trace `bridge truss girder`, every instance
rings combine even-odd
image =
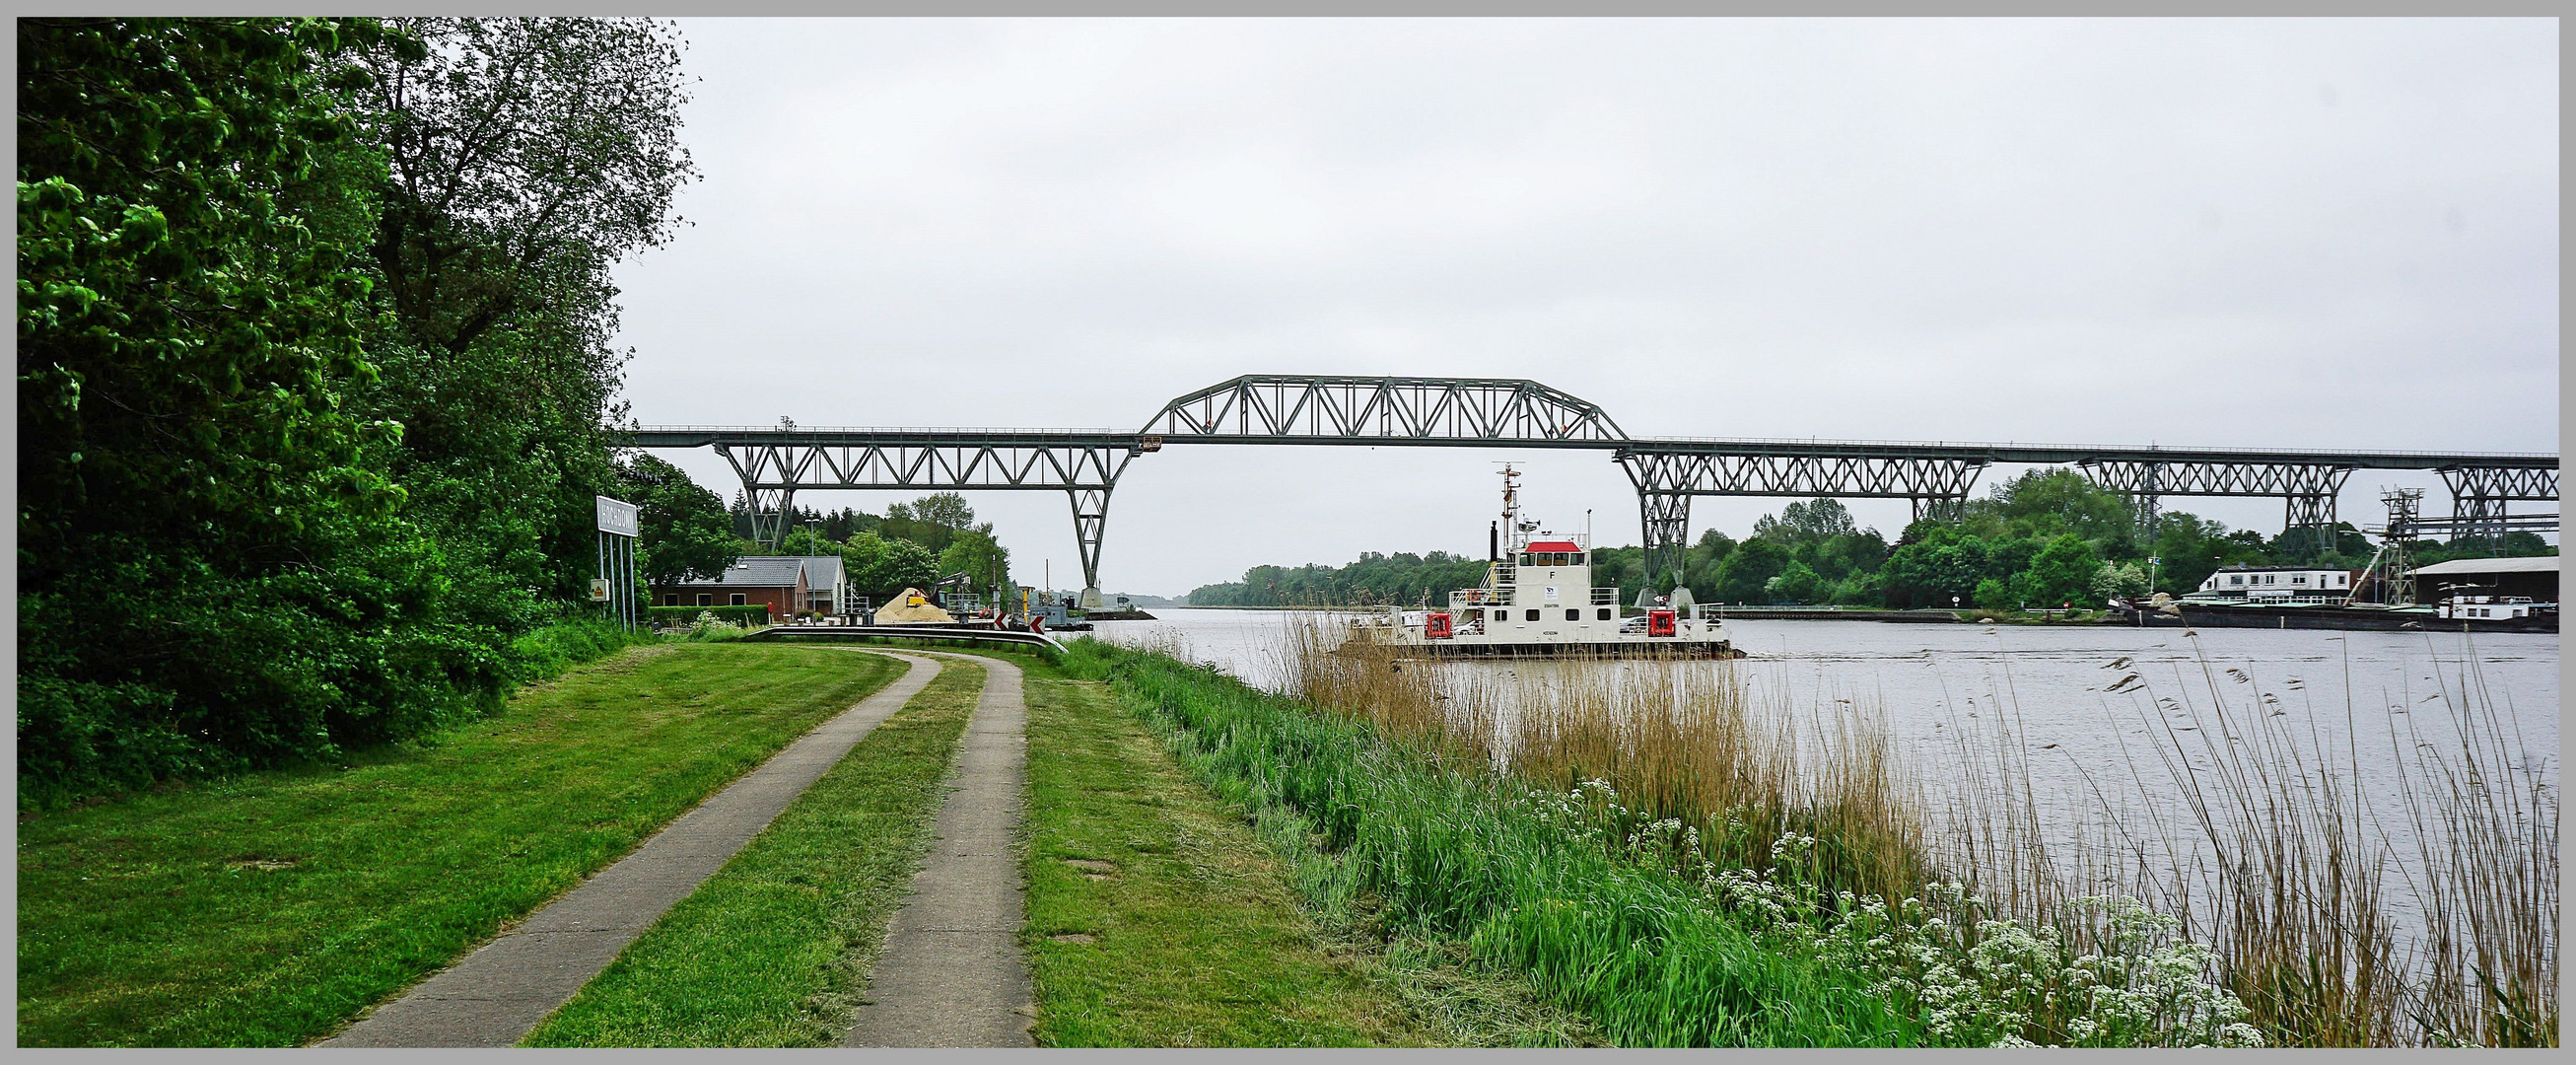
[[[1761,452],[1722,450],[1712,447],[1667,450],[1631,446],[1615,455],[1639,493],[1648,581],[1669,577],[1674,584],[1681,583],[1690,496],[1731,496],[1907,498],[1917,521],[1928,516],[1956,516],[1986,461],[1978,458],[1799,453],[1784,449]]]
[[[2355,466],[2349,464],[2258,460],[2217,461],[2086,458],[2077,464],[2099,487],[2127,495],[2137,504],[2142,533],[2152,535],[2161,496],[2279,497],[2285,501],[2284,534],[2308,528],[2328,537],[2337,521],[2337,498]]]
[[[1370,445],[1605,447],[1628,438],[1599,406],[1534,381],[1516,379],[1255,375],[1241,377],[1173,399],[1141,430],[1176,442],[1365,444]]]
[[[2558,469],[2453,466],[2436,470],[2452,494],[2454,522],[2450,525],[2451,539],[2501,538],[2509,529],[2507,502],[2513,500],[2558,500]]]
[[[709,442],[737,473],[751,502],[754,539],[773,550],[781,549],[798,490],[849,489],[934,491],[999,490],[1049,490],[1066,492],[1071,503],[1087,601],[1097,603],[1099,555],[1109,497],[1129,461],[1158,445],[1150,439],[1111,434],[1088,437],[1068,434],[940,431],[906,434],[872,430],[753,430],[725,433]]]

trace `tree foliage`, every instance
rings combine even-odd
[[[385,161],[380,218],[368,250],[380,312],[368,343],[385,373],[359,400],[375,415],[407,426],[393,473],[413,494],[410,513],[447,547],[459,589],[487,625],[518,627],[582,588],[591,574],[590,496],[614,491],[624,356],[608,346],[618,321],[608,269],[624,256],[667,242],[679,220],[668,211],[678,187],[695,173],[677,135],[682,91],[676,30],[644,19],[393,19],[389,26],[424,45],[416,55],[381,46],[358,52],[356,68],[369,74],[360,112]]]
[[[667,193],[687,162],[672,140],[678,98],[667,31],[598,20],[431,21],[57,18],[19,21],[20,775],[22,803],[334,752],[402,736],[489,704],[514,671],[513,641],[564,612],[591,564],[589,495],[612,485],[616,376],[604,342],[615,321],[605,264],[667,235]]]
[[[849,582],[862,593],[882,599],[908,588],[927,589],[936,584],[941,574],[936,557],[923,545],[907,540],[879,536],[875,533],[859,532],[848,538],[842,550]]]
[[[438,548],[399,515],[406,496],[385,474],[402,427],[352,412],[347,390],[376,376],[361,346],[366,281],[351,265],[346,219],[368,192],[323,162],[355,129],[323,64],[353,47],[400,47],[364,20],[23,19],[19,23],[20,796],[77,794],[334,749],[410,732],[497,673],[489,647],[439,617]]]
[[[639,522],[638,570],[649,585],[668,585],[691,579],[713,578],[735,563],[741,555],[721,500],[670,463],[640,453],[619,467],[618,485],[622,498],[637,505]]]
[[[1194,606],[1321,606],[1441,604],[1452,590],[1482,585],[1487,562],[1434,550],[1429,555],[1365,553],[1348,566],[1332,567],[1313,564],[1298,567],[1256,566],[1246,572],[1242,580],[1194,588],[1187,600]]]

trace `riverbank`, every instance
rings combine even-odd
[[[2406,695],[2393,719],[2411,755],[2361,776],[2375,739],[2350,735],[2321,745],[2306,719],[2347,710],[2293,706],[2300,676],[2329,681],[2342,638],[2265,634],[2253,643],[2297,672],[2258,679],[2197,644],[2152,652],[2205,689],[2171,688],[2173,719],[2115,728],[2136,781],[2085,773],[2107,806],[2059,805],[2030,789],[2037,770],[2062,761],[2055,714],[2023,719],[2004,694],[2017,670],[2077,668],[2065,679],[2135,692],[2148,654],[2163,638],[2100,626],[2068,626],[2046,649],[1960,648],[2001,668],[1992,702],[1981,688],[1906,738],[1954,769],[1938,794],[1913,794],[1882,722],[1844,705],[1798,712],[1766,667],[1406,669],[1290,650],[1265,683],[1296,698],[1248,687],[1211,664],[1192,668],[1154,655],[1136,656],[1125,681],[1202,778],[1287,828],[1270,835],[1292,853],[1312,908],[1329,909],[1335,882],[1408,918],[1387,924],[1474,947],[1487,963],[1549,988],[1546,964],[1586,965],[1593,1000],[1551,999],[1606,1022],[1605,1013],[1671,1016],[1648,988],[1622,1003],[1609,948],[1577,942],[1530,945],[1529,964],[1493,951],[1512,937],[1495,912],[1525,906],[1516,878],[1588,859],[1493,821],[1552,823],[1558,836],[1586,837],[1617,869],[1534,897],[1566,905],[1694,911],[1807,964],[1840,956],[1910,1014],[1940,1021],[1897,1040],[1977,1044],[1984,1035],[2060,1045],[2555,1045],[2556,796],[2548,772],[2499,724],[2511,688],[2489,686],[2529,670],[2517,653],[2440,663],[2463,673],[2440,690]],[[2098,901],[2100,863],[2136,863],[2094,814],[2128,816],[2146,849],[2174,849],[2203,873],[2111,882],[2153,902]],[[1604,1027],[1617,1043],[1776,1038],[1784,1033]],[[1989,917],[2016,917],[2006,936],[2024,945],[2006,959],[1980,946]],[[2402,884],[2366,840],[2394,833],[2412,870]],[[2516,976],[2482,988],[2460,959],[2508,959]],[[2198,972],[2114,995],[2105,979]],[[1937,672],[1948,658],[1908,649],[1888,661]],[[2457,775],[2511,776],[2513,788],[2464,788]],[[2402,656],[2373,667],[2420,669],[2401,642],[2370,641]],[[1184,630],[1147,641],[1203,655]],[[2397,807],[2366,808],[2363,796],[2399,786]],[[2298,959],[2341,956],[2354,969],[2314,971]],[[1511,751],[1509,772],[1456,774]],[[1930,971],[1875,951],[1948,959]],[[1650,897],[1587,896],[1612,882]],[[1784,712],[1805,723],[1793,734],[1764,723]],[[1618,936],[1662,937],[1669,929],[1621,925]],[[1438,797],[1483,788],[1483,798],[1445,806]],[[1941,888],[1938,875],[1965,876],[1982,888]],[[2154,1017],[2119,1013],[2161,995]],[[1751,702],[1727,675],[1761,681]]]

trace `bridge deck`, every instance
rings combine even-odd
[[[1720,455],[1762,457],[1929,459],[2010,464],[2055,465],[2097,462],[2336,465],[2354,468],[2439,470],[2448,468],[2555,469],[2561,458],[2551,453],[2267,448],[2199,448],[2127,445],[1748,438],[1658,437],[1602,439],[1559,439],[1506,437],[1252,434],[1196,434],[1167,436],[1086,429],[997,429],[963,428],[646,426],[630,434],[635,447],[680,448],[732,445],[771,447],[1096,447],[1150,452],[1168,444],[1483,447],[1605,450],[1623,454]]]

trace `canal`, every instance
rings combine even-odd
[[[2213,629],[2198,632],[2101,626],[2004,626],[1748,620],[1727,623],[1744,661],[1649,667],[1733,671],[1754,704],[1795,715],[1877,714],[1892,744],[1939,803],[1944,791],[1989,788],[1999,765],[2025,775],[2048,842],[2071,852],[2080,833],[2127,832],[2138,838],[2193,835],[2190,778],[2207,798],[2230,769],[2223,753],[2266,727],[2307,758],[2322,753],[2334,777],[2353,782],[2391,847],[2389,907],[2402,926],[2421,926],[2402,878],[2419,854],[2399,781],[2429,755],[2455,756],[2463,714],[2482,722],[2506,765],[2483,767],[2527,793],[2536,784],[2555,807],[2559,768],[2560,647],[2556,635]],[[1281,611],[1157,609],[1158,621],[1102,624],[1101,636],[1122,644],[1165,648],[1192,661],[1213,663],[1260,687],[1283,686],[1288,627],[1307,615]],[[1460,663],[1454,669],[1521,672],[1510,663]],[[1595,663],[1579,668],[1625,670],[1641,664]]]

